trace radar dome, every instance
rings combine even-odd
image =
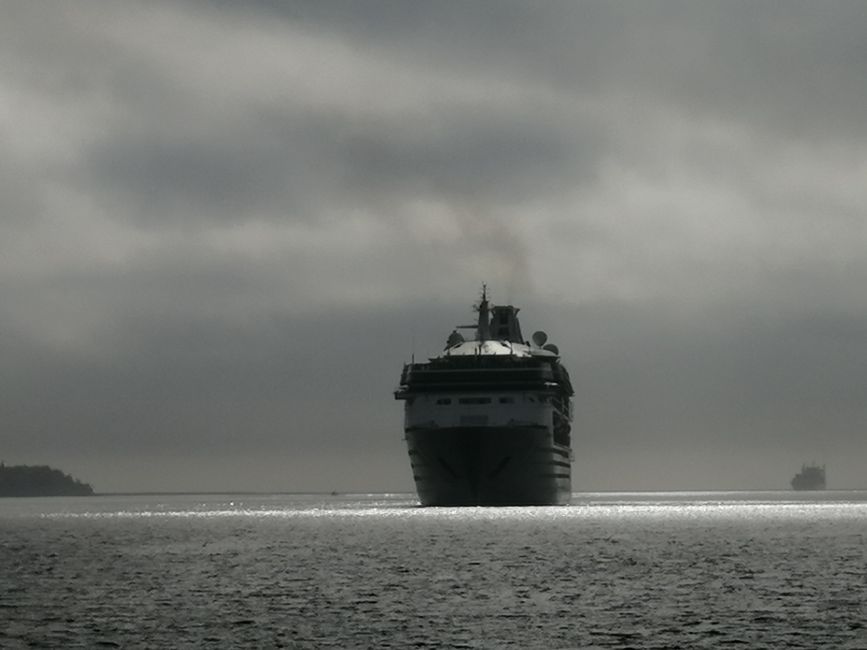
[[[540,347],[544,346],[548,339],[547,334],[543,331],[537,331],[533,333],[532,338],[533,343],[537,346]]]
[[[551,343],[548,344],[543,346],[543,349],[553,353],[553,354],[558,355],[559,355],[559,348],[555,344]]]

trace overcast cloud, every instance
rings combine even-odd
[[[436,2],[22,2],[0,7],[0,457],[8,463],[52,463],[93,483],[98,490],[412,490],[402,434],[402,405],[391,398],[403,362],[437,353],[453,325],[466,321],[483,280],[496,302],[518,304],[525,332],[544,328],[558,345],[575,382],[575,490],[782,488],[804,460],[826,462],[831,487],[867,487],[867,125],[867,4],[860,2]]]

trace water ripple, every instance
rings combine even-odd
[[[573,506],[556,508],[419,508],[410,495],[242,495],[107,497],[76,500],[4,500],[0,509],[0,647],[216,647],[239,646],[306,648],[386,647],[540,648],[865,647],[865,542],[867,538],[867,499],[863,493],[809,496],[786,493],[697,493],[643,495],[577,494]]]

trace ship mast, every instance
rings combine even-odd
[[[490,320],[488,308],[488,303],[486,293],[486,284],[483,284],[481,300],[478,309],[478,322],[477,329],[478,339],[480,342],[484,342],[490,338]]]

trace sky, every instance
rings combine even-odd
[[[22,0],[0,6],[0,456],[6,463],[53,464],[102,490],[410,491],[413,487],[402,431],[402,403],[392,399],[403,362],[438,355],[452,326],[469,321],[483,281],[494,303],[518,305],[525,333],[543,328],[557,345],[574,382],[574,490],[784,489],[804,461],[826,463],[830,488],[867,488],[867,46],[867,2],[739,0],[346,2],[304,1],[59,3]]]

